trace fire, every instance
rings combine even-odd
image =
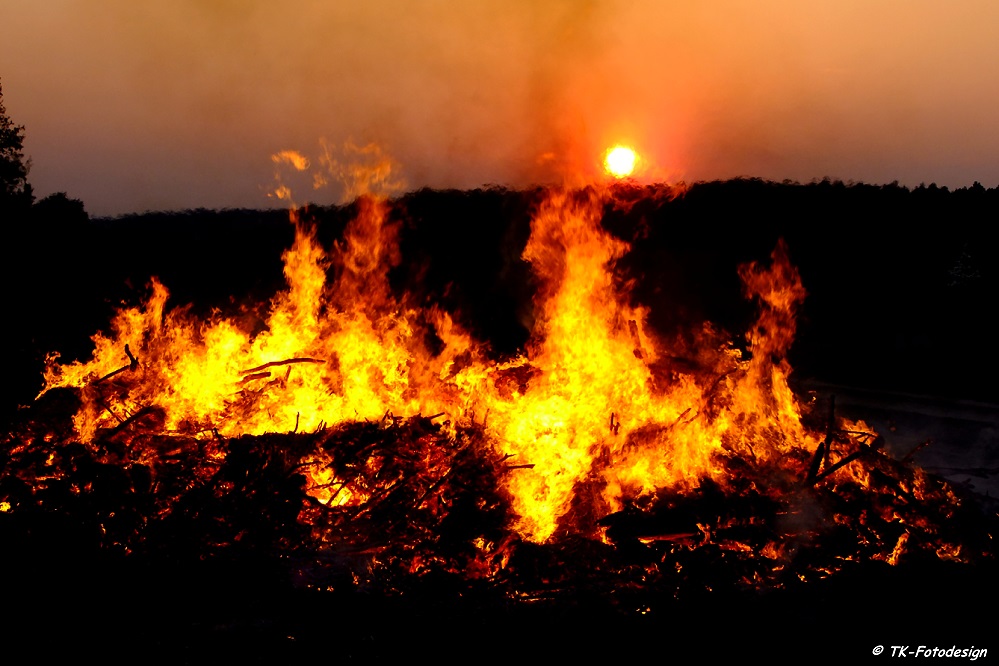
[[[617,145],[605,151],[604,166],[606,172],[615,178],[620,179],[627,177],[633,174],[638,161],[638,155],[632,148],[622,145]]]
[[[287,289],[273,299],[265,330],[254,335],[224,317],[199,322],[167,307],[168,289],[154,280],[151,297],[143,307],[124,309],[112,324],[112,334],[95,336],[96,353],[90,362],[64,365],[51,358],[46,373],[47,389],[73,385],[83,390],[84,402],[75,422],[84,442],[151,410],[161,414],[164,430],[204,438],[305,430],[358,420],[376,420],[384,415],[444,414],[453,425],[481,418],[497,458],[505,462],[515,530],[527,539],[543,543],[561,530],[594,534],[595,519],[663,489],[693,489],[704,479],[724,480],[720,461],[731,451],[751,450],[765,459],[792,450],[814,450],[818,440],[801,426],[799,405],[786,384],[790,369],[783,357],[793,335],[795,309],[805,293],[781,246],[768,267],[753,265],[741,269],[748,296],[761,306],[760,321],[750,334],[754,357],[743,359],[710,330],[701,337],[701,374],[668,368],[671,351],[646,328],[646,310],[632,305],[613,279],[612,265],[630,249],[600,226],[603,207],[615,204],[611,192],[591,187],[580,190],[554,189],[537,209],[524,256],[539,279],[535,329],[523,355],[498,363],[487,360],[480,347],[443,312],[410,310],[388,288],[388,269],[399,261],[395,227],[388,221],[389,201],[369,196],[357,200],[358,214],[332,249],[322,248],[306,222],[295,217],[296,242],[284,255]],[[351,491],[332,492],[338,481],[320,468],[311,478],[321,501],[349,502]],[[428,325],[444,346],[432,354],[423,342]]]
[[[745,295],[757,308],[757,319],[746,333],[749,348],[738,350],[726,334],[709,325],[681,344],[664,339],[647,325],[649,308],[633,303],[627,284],[615,276],[615,265],[631,248],[602,225],[606,210],[628,205],[612,187],[550,188],[535,208],[523,256],[536,278],[532,332],[520,354],[498,360],[439,306],[421,307],[391,287],[388,272],[402,260],[392,200],[367,194],[354,201],[355,214],[336,243],[323,247],[305,213],[292,213],[295,241],[283,255],[286,286],[269,304],[263,326],[250,330],[220,313],[204,321],[170,306],[167,287],[153,279],[146,303],[119,311],[108,332],[94,336],[95,352],[89,361],[63,364],[53,355],[46,366],[46,391],[72,386],[82,401],[74,421],[77,440],[100,451],[108,439],[129,429],[199,443],[208,473],[225,458],[218,442],[270,433],[313,434],[316,444],[295,450],[295,466],[315,504],[299,518],[328,537],[333,524],[355,529],[357,516],[377,513],[371,506],[404,495],[416,510],[443,517],[459,489],[437,497],[459,467],[483,473],[501,497],[475,501],[503,519],[507,533],[534,543],[553,543],[571,533],[612,543],[614,526],[606,520],[636,507],[669,506],[681,497],[702,497],[710,491],[755,497],[788,524],[807,523],[809,512],[788,501],[821,483],[867,488],[871,475],[850,463],[863,455],[877,455],[883,441],[865,425],[830,418],[819,430],[805,425],[808,409],[789,388],[790,366],[786,358],[805,290],[782,242],[768,259],[738,268]],[[755,545],[729,537],[730,519],[720,516],[639,533],[641,544],[708,542],[723,551],[761,559],[778,572],[794,549],[774,534]],[[475,571],[493,571],[509,558],[509,537],[480,533],[468,537]],[[894,563],[918,542],[862,517],[859,522],[881,558]],[[608,153],[608,164],[634,166],[635,152],[622,147]],[[389,443],[396,432],[410,437],[406,452]],[[290,152],[280,157],[298,169],[309,164]],[[129,454],[154,457],[158,440]],[[920,530],[916,517],[904,516],[908,530]],[[918,475],[902,480],[916,488],[924,480]],[[939,557],[956,557],[954,548],[939,551]],[[754,476],[732,472],[752,465]]]

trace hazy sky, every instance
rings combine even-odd
[[[83,200],[91,215],[196,207],[263,207],[276,203],[265,195],[275,187],[275,152],[293,149],[310,158],[310,171],[292,183],[295,201],[334,202],[344,194],[336,185],[313,190],[308,177],[321,168],[323,145],[343,162],[342,146],[375,143],[400,166],[394,175],[410,188],[529,184],[594,176],[603,149],[618,141],[632,143],[643,156],[644,178],[693,181],[743,175],[804,181],[825,177],[878,183],[999,186],[999,3],[994,0],[749,0],[741,1],[539,0],[285,0],[0,0],[0,80],[9,117],[26,128],[26,153],[33,159],[29,179],[40,197],[58,190]]]

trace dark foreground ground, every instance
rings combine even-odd
[[[634,595],[637,607],[628,613],[615,603],[569,592],[557,599],[536,603],[514,602],[485,590],[425,590],[400,599],[355,592],[315,592],[277,583],[272,565],[238,562],[178,566],[161,562],[120,563],[80,561],[66,552],[5,574],[4,624],[0,632],[8,648],[43,664],[64,658],[90,657],[105,663],[293,663],[323,659],[343,663],[392,663],[413,659],[447,663],[548,660],[645,659],[666,662],[708,659],[762,658],[778,663],[852,663],[872,659],[875,646],[985,647],[994,658],[996,567],[969,568],[941,563],[926,567],[866,566],[853,573],[791,592],[718,592],[683,600]]]

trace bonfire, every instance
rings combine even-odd
[[[883,435],[838,415],[833,398],[792,392],[787,355],[806,290],[782,242],[769,255],[737,269],[745,296],[756,309],[755,324],[735,336],[709,324],[674,341],[649,328],[647,307],[636,306],[612,269],[630,247],[603,226],[605,213],[631,205],[628,187],[610,184],[548,188],[535,210],[524,255],[537,281],[529,341],[519,354],[500,358],[462,327],[456,314],[394,292],[387,277],[400,258],[392,199],[365,194],[355,202],[356,216],[333,246],[322,247],[306,209],[294,209],[295,241],[283,255],[286,287],[272,299],[260,325],[221,312],[204,319],[169,304],[169,289],[153,277],[148,301],[119,311],[107,332],[95,334],[92,358],[64,364],[55,352],[46,362],[44,391],[3,443],[4,464],[0,471],[0,512],[9,516],[68,515],[86,548],[124,558],[164,556],[205,560],[243,552],[276,559],[299,590],[407,595],[447,579],[451,589],[486,590],[496,603],[553,603],[592,594],[623,613],[648,612],[658,603],[733,590],[786,590],[847,574],[863,566],[938,561],[973,565],[994,560],[990,530],[971,496],[887,451]],[[610,154],[616,169],[628,169],[635,156]]]

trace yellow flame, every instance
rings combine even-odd
[[[308,224],[293,215],[297,236],[283,257],[287,287],[272,300],[264,331],[254,334],[230,319],[195,320],[182,310],[167,310],[168,290],[155,280],[146,304],[119,312],[108,335],[96,335],[93,359],[64,365],[50,357],[45,387],[80,386],[84,405],[74,420],[81,441],[88,442],[131,417],[156,409],[164,429],[202,438],[302,429],[385,416],[444,413],[453,424],[479,415],[509,493],[515,529],[525,538],[542,543],[566,531],[597,534],[596,519],[637,499],[668,489],[692,489],[707,477],[723,483],[721,459],[730,451],[750,451],[756,459],[775,457],[794,449],[814,450],[819,440],[800,423],[801,410],[786,381],[791,370],[784,357],[794,332],[794,315],[805,293],[782,245],[767,264],[751,264],[740,269],[747,295],[759,305],[760,317],[748,335],[754,355],[748,361],[726,347],[718,333],[706,327],[700,338],[696,369],[670,366],[671,349],[647,329],[647,310],[634,305],[614,277],[614,265],[630,248],[602,227],[604,207],[616,205],[609,189],[552,189],[535,212],[523,256],[537,276],[536,324],[523,355],[500,363],[489,361],[474,340],[442,310],[412,311],[390,289],[387,271],[401,260],[388,200],[367,195],[357,200],[357,215],[334,246],[323,249]],[[304,461],[316,499],[337,505],[363,501],[363,489],[343,487],[318,457]],[[424,342],[432,332],[443,346],[431,353]]]
[[[282,150],[272,156],[272,161],[277,164],[288,164],[298,171],[303,171],[309,168],[309,160],[298,151],[290,150]]]

